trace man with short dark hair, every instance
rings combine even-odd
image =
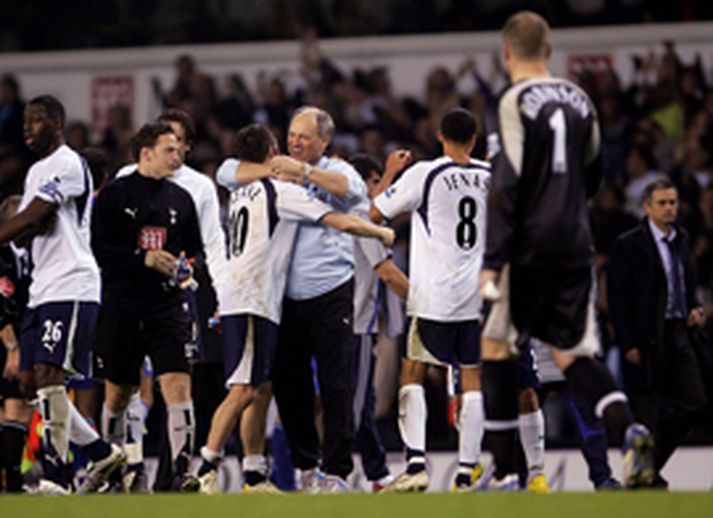
[[[503,56],[512,84],[499,101],[497,121],[499,129],[492,139],[493,186],[488,205],[487,249],[479,286],[499,302],[494,305],[483,329],[483,381],[486,415],[496,467],[493,488],[517,489],[514,452],[517,438],[518,414],[515,377],[517,348],[532,336],[552,345],[553,360],[563,372],[574,395],[589,403],[618,441],[624,444],[626,486],[649,485],[653,477],[651,462],[652,437],[644,426],[634,423],[625,394],[617,386],[609,370],[593,358],[600,346],[596,333],[592,278],[593,248],[586,201],[596,190],[601,180],[599,127],[595,107],[584,91],[569,80],[552,77],[547,64],[552,49],[547,21],[533,11],[520,11],[509,18],[503,29]]]
[[[707,401],[700,364],[687,332],[701,323],[703,311],[695,296],[695,280],[687,233],[675,223],[678,211],[678,192],[670,180],[657,180],[644,188],[643,203],[646,216],[640,226],[621,235],[613,245],[608,264],[608,304],[617,344],[622,351],[624,378],[635,416],[654,430],[656,440],[654,453],[655,485],[665,487],[668,483],[659,475],[670,457],[700,418]]]
[[[486,201],[491,179],[490,164],[470,157],[476,141],[476,121],[469,111],[458,108],[450,111],[443,117],[437,136],[443,148],[443,157],[419,162],[405,171],[401,178],[372,201],[370,216],[375,223],[411,211],[411,241],[407,313],[412,318],[400,378],[399,401],[399,427],[406,450],[407,469],[384,489],[388,492],[426,491],[429,482],[426,466],[426,403],[423,383],[428,365],[460,367],[462,399],[459,427],[459,467],[453,484],[456,491],[472,490],[472,474],[478,463],[484,423],[480,385],[480,324],[482,300],[477,285],[484,251]]]
[[[206,279],[210,282],[201,282],[195,294],[189,293],[193,320],[198,336],[194,337],[205,352],[208,345],[207,328],[207,321],[213,314],[217,305],[218,291],[226,282],[225,238],[220,221],[220,211],[216,187],[210,178],[185,163],[194,142],[196,132],[194,124],[189,115],[182,110],[173,108],[162,111],[155,122],[169,125],[178,140],[180,163],[168,178],[189,193],[195,204],[205,251],[205,264],[197,265],[195,275]],[[138,492],[144,484],[143,451],[142,437],[147,411],[138,392],[132,396],[126,417],[120,417],[120,422],[126,422],[129,434],[124,433],[124,426],[117,426],[112,440],[120,443],[125,441],[125,436],[131,436],[131,444],[126,447],[128,458],[127,474],[124,478],[124,485],[131,490],[135,488]],[[165,463],[166,457],[161,455],[159,475],[154,486],[157,491],[171,483],[170,463]],[[120,169],[115,177],[119,178],[131,174],[136,168],[134,163]]]
[[[107,435],[115,435],[135,388],[139,385],[139,372],[145,356],[150,358],[167,407],[169,444],[177,489],[190,465],[195,429],[188,360],[191,338],[191,324],[185,289],[192,284],[192,269],[188,263],[202,260],[203,246],[196,209],[190,193],[167,179],[181,163],[180,143],[170,126],[154,123],[143,126],[132,140],[132,147],[138,159],[137,169],[127,177],[118,178],[102,189],[97,199],[92,224],[92,247],[102,272],[102,311],[98,329],[97,360],[105,369],[105,403]]]
[[[93,463],[80,492],[92,491],[121,465],[125,457],[120,449],[107,445],[88,425],[68,398],[65,383],[68,376],[83,378],[90,375],[90,358],[99,307],[99,272],[90,248],[89,231],[91,212],[92,178],[83,159],[63,142],[62,130],[65,120],[64,106],[55,98],[46,94],[28,102],[24,116],[25,143],[40,158],[29,170],[25,184],[25,190],[18,213],[0,227],[0,245],[12,239],[29,241],[34,268],[31,275],[28,308],[24,316],[20,339],[22,379],[26,394],[31,397],[34,382],[44,423],[43,436],[43,458],[44,478],[36,489],[38,493],[69,495],[71,488],[67,469],[69,441],[84,447]]]

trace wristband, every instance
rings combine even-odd
[[[12,342],[10,343],[5,343],[5,347],[8,352],[11,352],[17,349],[18,347],[18,343],[16,342]]]

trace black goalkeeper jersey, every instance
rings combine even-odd
[[[182,251],[189,258],[202,258],[203,247],[197,214],[192,197],[181,187],[167,179],[157,180],[146,177],[136,173],[114,180],[102,189],[96,201],[92,217],[92,247],[102,274],[102,307],[114,314],[153,319],[186,300],[185,294],[181,289],[170,284],[167,277],[143,264],[147,250],[163,249],[178,257]]]
[[[541,77],[518,82],[506,90],[500,100],[495,122],[497,127],[488,139],[492,168],[492,184],[488,208],[487,243],[484,267],[498,269],[508,262],[522,265],[573,268],[591,265],[593,258],[593,241],[587,211],[587,200],[596,190],[601,179],[599,154],[600,138],[596,112],[591,100],[578,86],[564,79]]]

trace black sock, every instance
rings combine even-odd
[[[626,428],[633,423],[633,419],[628,402],[624,393],[617,387],[613,377],[606,366],[591,358],[579,358],[563,372],[574,396],[588,402],[594,410],[596,416],[603,419],[612,437],[618,441],[620,446],[623,442]]]
[[[261,483],[265,482],[267,479],[266,475],[258,471],[250,470],[246,470],[244,473],[244,479],[246,484],[250,486],[254,486]]]
[[[141,462],[126,465],[126,471],[129,472],[144,472],[145,470],[145,465],[143,461],[139,461]]]
[[[5,423],[0,446],[2,449],[2,465],[5,469],[6,483],[6,488],[8,492],[21,492],[23,481],[21,471],[22,454],[24,448],[27,431],[27,427],[20,423],[9,421]]]
[[[407,465],[406,469],[406,473],[411,474],[415,474],[425,470],[426,469],[425,458],[425,451],[411,449],[407,447],[406,450]]]
[[[204,459],[199,469],[198,474],[199,477],[202,476],[210,471],[214,471],[218,469],[218,465],[214,463],[212,463]]]
[[[501,479],[505,476],[516,472],[516,453],[518,422],[517,383],[516,378],[517,374],[515,361],[510,360],[504,361],[484,361],[482,371],[482,385],[489,447],[494,457],[496,468],[495,475],[496,479]]]
[[[93,442],[82,447],[92,462],[96,462],[105,458],[111,453],[111,449],[110,445],[101,439],[97,439],[97,440]]]

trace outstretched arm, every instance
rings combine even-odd
[[[393,230],[387,227],[376,225],[356,216],[350,215],[335,211],[324,214],[320,221],[325,224],[343,232],[365,237],[370,237],[378,239],[386,246],[391,246],[396,238]]]

